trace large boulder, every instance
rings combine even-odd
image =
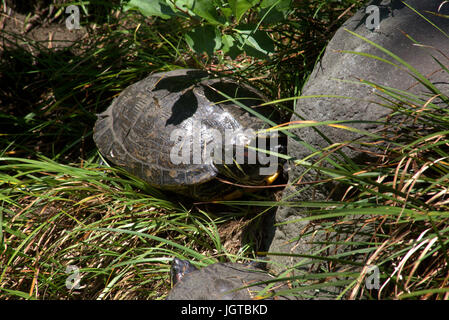
[[[295,110],[303,119],[294,116],[291,120],[366,120],[371,121],[380,119],[386,116],[391,110],[365,100],[379,101],[376,90],[366,85],[339,81],[334,79],[355,81],[365,79],[375,83],[400,89],[424,92],[428,91],[406,72],[384,62],[364,56],[340,52],[346,50],[375,55],[393,61],[393,59],[368,43],[344,30],[346,28],[386,48],[413,66],[424,75],[428,75],[430,80],[438,84],[442,91],[449,92],[449,77],[433,59],[432,55],[444,63],[448,63],[447,59],[437,51],[424,47],[415,46],[405,33],[420,43],[434,47],[445,53],[449,53],[449,38],[400,1],[372,1],[350,18],[337,32],[328,45],[322,59],[318,62],[302,92],[303,96],[326,94],[361,98],[366,101],[331,98],[310,98],[298,100]],[[268,239],[270,252],[277,252],[299,254],[310,254],[313,250],[310,239],[320,240],[313,232],[313,224],[307,221],[284,224],[283,223],[308,216],[305,210],[297,207],[280,207],[276,212],[275,223],[282,223],[273,229]],[[321,201],[328,198],[328,188],[317,187],[298,193],[303,186],[290,186],[301,176],[302,182],[315,181],[313,170],[302,176],[307,168],[295,166],[289,172],[289,186],[284,190],[283,198],[287,201]],[[431,14],[425,11],[437,12],[442,0],[410,0],[406,3],[414,8],[444,31],[449,34],[449,20]],[[330,145],[325,139],[310,128],[301,128],[293,131],[304,142],[318,149]],[[333,142],[346,141],[355,138],[355,133],[321,126],[320,130]],[[301,160],[313,152],[301,142],[290,139],[288,143],[289,155]],[[365,12],[368,5],[377,5],[380,13],[380,24],[378,29],[367,29],[371,16]],[[274,255],[269,258],[274,262],[272,267],[297,264],[300,258]],[[354,124],[353,126],[370,130],[377,129],[375,124]],[[352,159],[358,159],[362,155],[349,148],[346,152]],[[441,7],[440,13],[449,14],[449,2]]]

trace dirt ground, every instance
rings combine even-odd
[[[69,46],[75,41],[79,40],[87,35],[86,29],[82,26],[78,29],[69,30],[66,26],[65,21],[69,15],[64,13],[64,8],[58,8],[46,1],[10,1],[0,4],[0,28],[2,35],[0,39],[0,50],[9,45],[7,40],[20,44],[22,42],[23,47],[32,50],[31,46],[27,44],[24,38],[29,40],[38,42],[43,46],[49,49],[60,49]]]

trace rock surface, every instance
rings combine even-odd
[[[303,96],[322,94],[345,96],[370,100],[379,100],[370,86],[338,81],[333,79],[356,81],[360,78],[399,89],[426,92],[426,89],[408,74],[387,63],[367,57],[339,51],[346,50],[376,55],[394,62],[394,60],[370,44],[344,30],[346,28],[374,42],[391,51],[409,63],[435,83],[445,92],[449,91],[448,76],[432,58],[431,54],[446,65],[449,61],[436,51],[428,48],[415,46],[412,41],[405,36],[404,32],[420,43],[432,46],[447,54],[449,50],[449,40],[446,36],[409,8],[398,1],[394,1],[387,6],[383,5],[390,1],[372,1],[367,5],[379,5],[381,21],[379,29],[369,30],[365,23],[369,18],[364,7],[341,27],[330,42],[322,58],[317,64],[302,92]],[[317,121],[332,120],[377,120],[388,114],[389,110],[374,103],[356,100],[329,98],[309,98],[297,100],[296,111],[303,119],[294,116],[291,120],[313,120]],[[279,225],[272,229],[267,245],[270,252],[309,254],[313,251],[309,243],[313,236],[313,224],[307,221]],[[412,0],[407,3],[449,34],[449,19],[440,18],[424,11],[437,12],[442,0]],[[287,201],[298,201],[325,200],[328,194],[327,190],[316,187],[297,194],[301,187],[289,187],[284,190],[283,198]],[[276,214],[275,223],[282,223],[308,216],[304,209],[292,207],[280,207]],[[293,130],[304,142],[318,148],[330,145],[311,128]],[[345,131],[321,127],[318,128],[334,142],[353,139],[355,134]],[[289,155],[302,159],[312,152],[299,142],[289,139],[288,145]],[[301,258],[281,256],[270,256],[271,261],[289,265],[297,264]],[[294,183],[306,171],[305,167],[298,166],[289,171],[289,184]],[[350,126],[372,130],[376,129],[376,125],[359,124]],[[317,177],[309,173],[303,176],[301,181],[313,181]],[[449,15],[449,2],[442,6],[440,13]],[[356,159],[360,154],[351,150],[344,150],[351,158]],[[281,271],[275,269],[277,264],[273,263],[273,271]],[[299,274],[301,268],[297,268]]]
[[[267,298],[274,291],[280,289],[286,289],[285,285],[274,284],[267,291],[263,291],[267,285],[262,283],[273,279],[268,273],[249,264],[227,263],[216,263],[197,270],[190,270],[182,275],[182,277],[175,285],[166,298],[168,300],[249,300]],[[175,260],[175,263],[182,264],[186,260]],[[288,299],[285,297],[279,296],[275,296],[274,299]],[[287,297],[293,299],[294,297]]]

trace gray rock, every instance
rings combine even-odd
[[[381,19],[379,30],[368,30],[364,22],[367,17],[364,7],[341,27],[330,42],[321,60],[316,66],[302,92],[302,96],[329,94],[380,101],[371,87],[360,84],[354,84],[333,80],[335,79],[355,81],[360,78],[399,89],[410,89],[414,92],[424,92],[428,91],[406,72],[398,69],[386,63],[359,55],[339,52],[338,50],[347,50],[371,54],[393,61],[393,59],[371,45],[345,31],[345,28],[365,37],[391,51],[412,65],[424,75],[430,75],[431,81],[437,82],[440,89],[449,92],[448,74],[441,70],[431,55],[447,65],[447,60],[437,51],[426,48],[414,46],[412,41],[406,38],[401,30],[420,43],[432,46],[447,54],[449,50],[449,39],[443,34],[398,0],[387,6],[380,6]],[[295,111],[306,120],[363,120],[374,121],[384,117],[391,111],[374,103],[354,100],[330,98],[299,99]],[[314,233],[314,225],[307,221],[287,224],[277,225],[267,239],[270,252],[276,252],[300,254],[311,254],[315,248],[309,242],[324,239]],[[301,186],[290,187],[285,189],[282,197],[288,201],[321,201],[327,199],[329,188],[314,187],[297,194]],[[411,0],[406,2],[449,34],[449,20],[426,13],[425,10],[436,12],[443,1],[437,0]],[[305,142],[318,149],[330,145],[312,129],[294,129],[295,134]],[[308,216],[303,209],[296,207],[280,207],[276,214],[275,223],[282,223]],[[332,142],[336,142],[353,139],[355,135],[349,132],[320,126],[319,128]],[[300,142],[289,139],[288,145],[289,155],[302,159],[312,153]],[[296,166],[289,173],[289,184],[294,183],[300,176],[303,181],[313,181],[317,179],[313,172],[309,172],[302,177],[305,172],[306,167]],[[301,257],[270,256],[274,271],[279,272],[283,265],[291,265],[300,263]],[[367,124],[355,124],[350,126],[371,130],[376,129],[379,125]],[[362,155],[352,150],[344,150],[346,154],[357,161]],[[444,4],[440,13],[449,14],[449,4]],[[390,1],[373,1],[368,4],[385,4]],[[297,269],[297,273],[306,272],[309,266]],[[292,121],[301,119],[294,115]]]
[[[277,283],[273,284],[264,283],[274,279],[268,273],[256,266],[249,264],[227,263],[216,263],[200,269],[196,269],[189,261],[175,258],[172,263],[171,270],[171,276],[174,286],[166,298],[168,300],[249,300],[265,298],[280,300],[291,299],[296,299],[295,297],[269,296],[279,290],[289,289],[286,285]],[[266,288],[267,284],[271,287]]]

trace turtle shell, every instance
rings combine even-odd
[[[251,300],[264,298],[266,294],[275,289],[281,287],[285,289],[285,285],[274,284],[273,288],[266,292],[261,291],[268,285],[264,283],[274,278],[266,272],[250,264],[228,263],[216,263],[200,269],[194,268],[188,261],[175,258],[172,263],[171,272],[172,280],[175,284],[166,298],[168,300]],[[287,297],[275,296],[275,299],[287,299]],[[263,292],[264,295],[258,295]]]
[[[199,199],[212,199],[213,193],[222,192],[227,188],[224,183],[217,188],[215,179],[220,171],[210,158],[194,158],[204,154],[212,141],[210,132],[217,132],[224,136],[227,130],[234,132],[241,130],[251,129],[256,131],[268,127],[266,123],[226,98],[218,92],[222,92],[250,107],[258,105],[266,99],[254,89],[226,78],[210,78],[207,72],[193,69],[181,69],[173,71],[154,74],[128,87],[115,99],[107,110],[99,115],[95,125],[93,138],[101,153],[105,158],[144,180],[152,186],[177,192]],[[256,110],[267,117],[274,109],[263,107]],[[178,157],[186,150],[190,151],[182,161],[173,161],[173,156]],[[250,183],[257,184],[262,183],[256,178],[247,179]]]

